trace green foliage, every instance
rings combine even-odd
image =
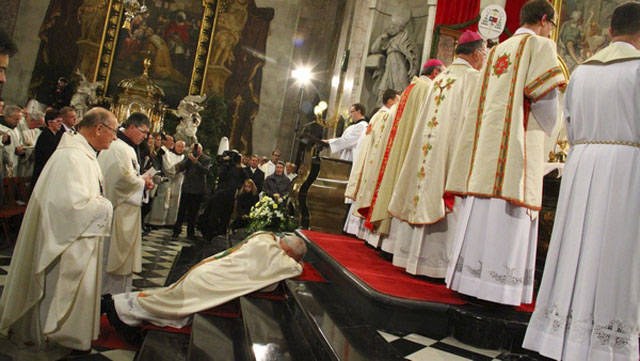
[[[209,95],[203,105],[204,109],[200,113],[202,120],[197,133],[198,140],[202,145],[205,151],[211,155],[215,155],[221,138],[224,136],[230,137],[231,122],[227,116],[227,102],[223,97],[216,95]]]

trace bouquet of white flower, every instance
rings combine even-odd
[[[261,230],[268,229],[278,231],[286,232],[295,230],[297,227],[294,217],[289,214],[288,200],[287,197],[280,197],[275,200],[265,194],[251,209],[249,215],[249,220],[250,222],[247,228],[247,232],[255,232]]]

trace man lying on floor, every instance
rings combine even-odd
[[[304,241],[296,236],[290,235],[280,238],[272,233],[260,232],[248,237],[242,242],[235,246],[201,261],[184,274],[178,281],[169,286],[142,292],[123,293],[104,297],[102,310],[106,311],[110,323],[126,338],[131,341],[137,341],[137,328],[143,321],[162,327],[168,326],[178,328],[182,328],[191,322],[193,314],[219,305],[241,296],[260,290],[273,290],[279,281],[300,275],[302,271],[301,261],[307,251]]]

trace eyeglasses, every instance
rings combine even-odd
[[[113,128],[103,123],[100,123],[101,125],[110,130],[115,134],[117,134],[118,130],[117,128]]]
[[[548,20],[550,19],[546,20],[551,23],[554,28],[558,28],[557,27],[556,23],[552,20]]]
[[[146,131],[141,128],[138,126],[136,126],[136,129],[146,136],[150,135],[149,134],[149,131]]]

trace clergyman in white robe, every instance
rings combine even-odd
[[[538,220],[537,213],[541,206],[544,158],[544,136],[551,134],[557,120],[557,88],[566,84],[557,56],[555,43],[547,37],[538,35],[526,27],[521,27],[510,39],[492,48],[482,70],[458,140],[447,178],[446,192],[463,196],[453,243],[451,257],[445,278],[448,287],[461,293],[482,299],[510,305],[532,302]],[[542,29],[550,30],[551,24],[546,24]]]
[[[564,168],[555,221],[535,310],[529,323],[523,346],[557,360],[599,360],[634,361],[639,359],[640,297],[640,180],[640,51],[627,42],[614,42],[580,66],[573,72],[565,97],[564,116],[569,141],[572,146]]]
[[[145,186],[145,180],[140,174],[140,168],[134,148],[122,139],[127,139],[123,132],[119,132],[119,139],[113,142],[108,150],[100,152],[98,158],[105,182],[105,195],[112,202],[114,209],[113,219],[110,236],[105,241],[105,246],[102,294],[127,292],[131,291],[133,273],[138,273],[142,271],[142,232],[140,223],[141,213],[141,208]]]
[[[157,193],[154,199],[149,217],[149,224],[157,226],[174,225],[177,219],[182,183],[184,179],[184,173],[176,171],[176,165],[184,159],[184,155],[175,153],[173,150],[169,150],[163,146],[164,154],[162,158],[163,175],[169,180],[158,185]]]
[[[89,350],[91,341],[97,338],[99,331],[99,314],[102,238],[109,234],[112,212],[112,205],[102,194],[104,187],[96,152],[83,135],[64,134],[57,148],[45,166],[40,178],[46,180],[37,183],[28,204],[18,237],[0,304],[0,331],[9,328],[10,338],[21,346],[31,346],[41,350],[56,344],[75,349]],[[61,191],[62,186],[72,192]]]
[[[113,296],[114,305],[119,319],[129,326],[138,326],[144,321],[162,327],[167,326],[180,328],[190,323],[193,314],[219,305],[246,294],[263,289],[282,280],[300,275],[302,271],[302,265],[298,262],[304,255],[306,249],[302,240],[297,238],[303,248],[295,254],[283,248],[284,241],[272,233],[262,232],[249,236],[244,242],[201,261],[184,274],[179,280],[169,286],[148,291],[121,294]]]

